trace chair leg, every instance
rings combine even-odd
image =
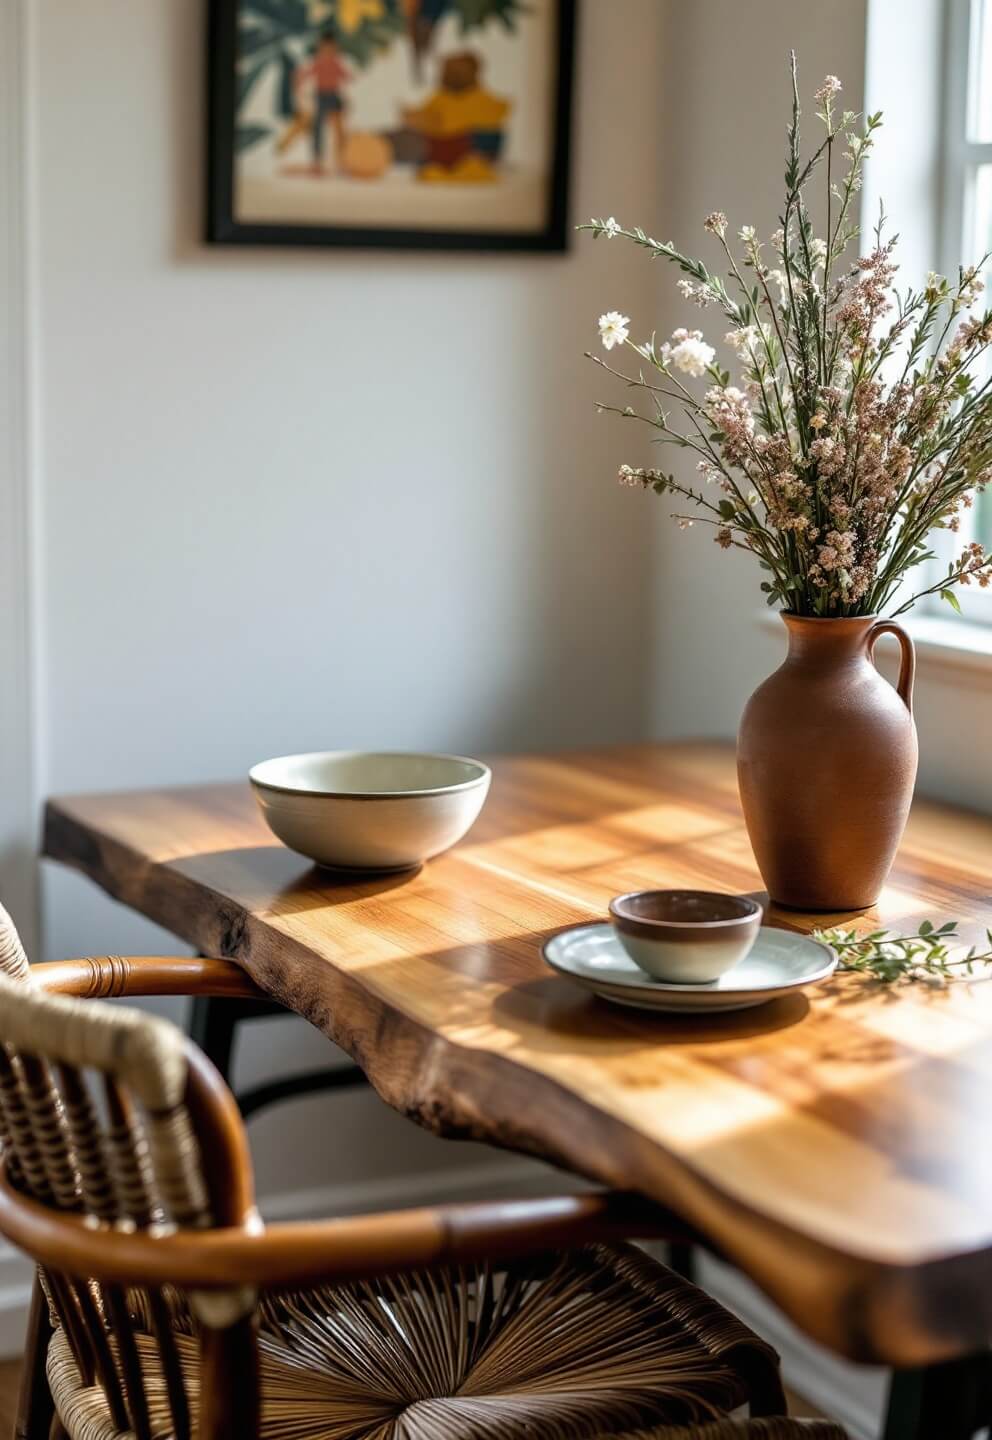
[[[33,1286],[26,1338],[25,1350],[14,1435],[16,1440],[49,1440],[54,1414],[54,1409],[46,1373],[47,1351],[51,1336],[47,1301],[36,1274]]]
[[[236,1001],[201,996],[193,999],[190,1029],[191,1038],[212,1062],[225,1080],[229,1083],[236,1025],[243,1014]]]
[[[987,1352],[977,1355],[914,1370],[894,1372],[891,1380],[883,1440],[972,1440],[974,1433],[987,1423],[992,1362]]]
[[[668,1254],[668,1263],[670,1268],[685,1279],[693,1283],[697,1283],[697,1268],[695,1250],[691,1243],[674,1242],[669,1245]]]

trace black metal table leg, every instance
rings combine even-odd
[[[691,1243],[672,1242],[668,1248],[668,1264],[671,1269],[692,1283],[696,1283],[697,1277],[697,1268],[695,1248]]]
[[[190,1028],[191,1038],[214,1064],[227,1083],[231,1085],[231,1074],[237,1027],[244,1022],[292,1013],[275,1001],[208,997],[196,997],[193,1001]],[[356,1064],[346,1063],[267,1082],[235,1095],[245,1119],[271,1104],[300,1095],[367,1084],[364,1072]]]
[[[988,1423],[992,1372],[992,1355],[982,1354],[913,1370],[894,1372],[891,1380],[883,1440],[971,1440],[975,1433]]]
[[[209,1058],[225,1080],[229,1083],[236,1027],[242,1017],[242,1001],[217,999],[209,997],[197,997],[193,999],[190,1027],[190,1035],[194,1042]]]

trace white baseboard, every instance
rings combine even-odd
[[[278,1222],[374,1212],[445,1202],[527,1197],[583,1188],[582,1182],[527,1161],[509,1159],[499,1164],[475,1164],[348,1184],[334,1184],[261,1197],[260,1208],[267,1221]],[[887,1384],[887,1372],[848,1364],[806,1339],[742,1274],[707,1257],[702,1257],[701,1285],[779,1350],[788,1386],[846,1426],[853,1440],[873,1440],[879,1432]],[[21,1354],[33,1270],[25,1258],[0,1243],[0,1359]]]

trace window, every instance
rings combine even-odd
[[[992,250],[992,0],[951,0],[945,75],[945,168],[941,234],[942,270],[955,276],[959,263],[967,263]],[[939,544],[933,547],[947,558],[960,550],[960,542],[977,538],[992,550],[992,492],[986,491],[962,519],[962,533],[955,536],[938,534]],[[971,587],[958,589],[965,621],[992,623],[992,591]],[[987,267],[985,304],[992,307],[992,263]],[[954,614],[948,606],[935,600],[932,607],[947,618]]]

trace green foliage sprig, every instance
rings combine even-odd
[[[981,952],[973,945],[965,955],[957,955],[958,922],[951,919],[938,927],[926,919],[914,934],[901,935],[882,929],[860,936],[854,929],[838,928],[815,931],[813,937],[832,946],[837,952],[842,969],[855,972],[886,985],[920,982],[940,986],[964,974],[971,975],[977,965],[992,965],[992,930],[985,931],[990,949]]]

